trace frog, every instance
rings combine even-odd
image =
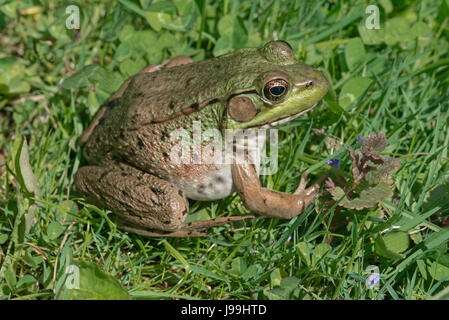
[[[78,169],[75,176],[75,186],[87,202],[111,211],[117,216],[119,229],[147,237],[188,237],[207,236],[206,229],[233,222],[260,217],[291,219],[303,213],[319,194],[320,181],[307,188],[307,169],[302,174],[297,188],[292,194],[264,188],[259,181],[260,164],[250,161],[233,161],[226,163],[201,162],[194,154],[188,155],[184,161],[173,161],[173,150],[180,142],[171,136],[180,130],[190,133],[196,129],[219,131],[276,128],[304,114],[316,106],[328,92],[329,83],[321,71],[297,60],[290,44],[282,40],[272,40],[259,47],[245,47],[223,55],[195,62],[190,57],[181,56],[165,60],[161,64],[147,66],[138,73],[126,80],[118,90],[109,98],[82,135],[80,141],[83,156],[87,163]],[[189,211],[189,200],[214,201],[231,196],[236,191],[249,214],[223,217],[201,221],[185,222]],[[249,160],[248,151],[244,158]]]

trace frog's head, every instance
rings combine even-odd
[[[324,96],[328,90],[328,82],[321,72],[296,60],[291,46],[283,41],[272,41],[257,49],[257,54],[261,57],[257,76],[254,76],[253,91],[234,95],[228,100],[228,128],[275,127],[287,122],[313,108]]]

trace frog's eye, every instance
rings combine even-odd
[[[264,97],[270,101],[276,102],[283,99],[287,93],[289,87],[288,82],[283,79],[279,78],[278,78],[270,80],[266,83],[263,89],[263,91]]]

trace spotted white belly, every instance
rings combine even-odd
[[[176,176],[170,178],[170,181],[180,189],[185,195],[188,198],[196,200],[215,200],[224,198],[230,195],[233,191],[233,186],[231,170],[231,164],[223,164],[221,165],[216,165],[214,169],[209,170],[201,175],[189,178]]]
[[[176,175],[170,176],[169,180],[183,192],[186,196],[188,198],[195,200],[217,200],[230,196],[234,191],[234,186],[232,178],[231,167],[231,163],[222,163],[220,164],[204,166],[203,169],[195,170],[195,174],[190,174],[189,176],[183,175],[184,176]],[[265,145],[257,145],[256,149],[252,149],[250,163],[254,165],[257,174],[259,174],[260,168],[260,157],[261,151]],[[236,145],[237,149],[241,147]],[[244,148],[248,148],[247,144]]]

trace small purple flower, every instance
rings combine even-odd
[[[339,169],[339,161],[341,160],[337,159],[329,159],[327,162],[327,164],[338,169]]]
[[[357,139],[359,142],[363,142],[365,139],[363,137],[357,136]]]
[[[288,244],[292,239],[292,235],[290,235],[287,240]]]
[[[381,275],[373,273],[375,274],[371,274],[368,278],[368,284],[371,286],[375,285],[376,283],[380,281],[380,276]]]

